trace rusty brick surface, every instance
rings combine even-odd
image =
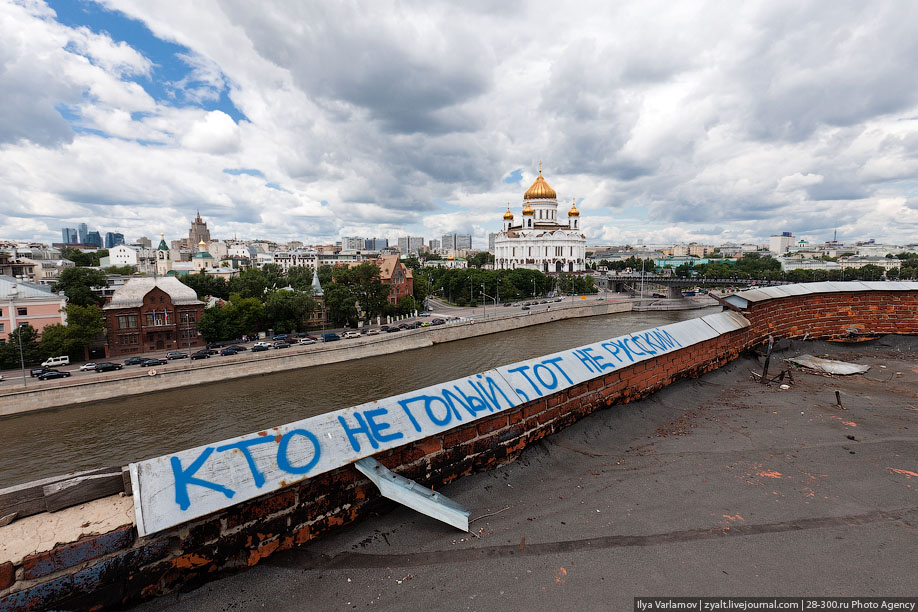
[[[23,559],[23,578],[27,580],[33,580],[101,556],[129,547],[134,542],[134,531],[132,526],[125,526],[104,534],[84,537],[75,542],[56,547],[49,551],[28,556]]]

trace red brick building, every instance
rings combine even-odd
[[[399,299],[404,296],[413,296],[413,275],[411,269],[401,262],[398,255],[382,255],[374,259],[370,259],[363,261],[340,263],[336,265],[352,268],[368,262],[377,265],[380,271],[379,276],[381,283],[389,286],[388,302],[393,305],[397,304]]]
[[[204,346],[205,342],[196,329],[204,310],[204,303],[198,300],[195,291],[174,277],[153,277],[133,278],[115,291],[110,302],[103,307],[106,323],[107,345],[107,356],[114,357],[163,350],[193,349]]]

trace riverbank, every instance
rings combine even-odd
[[[64,379],[48,386],[20,389],[6,388],[0,396],[0,417],[9,416],[46,409],[96,402],[119,397],[126,397],[234,379],[270,374],[400,352],[562,320],[630,312],[633,302],[600,300],[584,303],[558,303],[542,308],[486,319],[475,319],[452,324],[347,340],[336,343],[292,347],[283,351],[269,351],[255,355],[248,353],[195,362],[180,361],[151,369],[127,369],[99,375],[87,373],[84,379]]]

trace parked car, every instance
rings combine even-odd
[[[190,355],[190,359],[193,360],[205,359],[210,357],[210,350],[205,349],[194,352]]]
[[[288,338],[288,334],[280,334],[273,336],[272,340],[278,341],[285,340]]]
[[[341,339],[337,334],[332,332],[322,334],[322,341],[325,342],[337,341]]]
[[[344,333],[344,338],[349,339],[355,338],[359,338],[361,334],[359,332],[355,331],[348,331]]]
[[[164,365],[168,362],[164,359],[152,358],[146,358],[141,364],[142,367],[146,367]]]
[[[562,302],[562,298],[559,297],[554,299],[554,302]]]
[[[260,344],[252,347],[251,352],[261,352],[268,351],[269,347],[262,344]]]
[[[398,332],[402,331],[402,329],[398,327],[394,326],[387,328],[387,333],[391,333]]]
[[[122,363],[125,365],[141,365],[146,358],[138,356],[134,356],[129,358]]]
[[[445,320],[441,318],[436,318],[431,321],[432,325],[441,325],[445,324]]]
[[[188,354],[180,351],[172,351],[166,354],[168,360],[188,358]]]
[[[302,345],[306,345],[315,344],[316,340],[310,337],[303,337],[298,340],[298,344]]]
[[[427,311],[418,313],[418,316],[421,317],[427,317],[431,316],[430,312],[425,312]]]
[[[94,365],[94,371],[99,372],[120,370],[124,367],[120,364],[109,362],[101,362]]]
[[[227,347],[220,350],[220,355],[225,356],[234,355],[238,353],[236,350],[229,347]]]
[[[53,368],[46,367],[42,366],[43,367],[34,368],[30,370],[30,377],[37,377],[47,372],[53,371]]]
[[[209,348],[205,348],[200,350],[203,352],[207,352],[206,353],[211,356],[216,355],[218,354],[218,350]]]
[[[530,306],[525,305],[521,307],[521,311],[522,310],[526,311],[531,310]]]
[[[380,329],[381,332],[386,332],[389,330],[389,326],[387,325],[381,325],[379,329]]]
[[[510,302],[506,302],[508,303],[503,303],[502,307],[509,307],[513,304]]]
[[[237,351],[238,352],[240,352],[248,350],[247,347],[246,347],[239,345],[234,344],[227,347]]]
[[[258,341],[260,342],[256,342],[253,346],[253,350],[256,347],[260,347],[269,348],[271,347],[271,343],[264,341]]]
[[[95,369],[97,364],[94,362],[87,362],[80,366],[79,371],[94,371]]]
[[[65,356],[48,357],[45,361],[41,363],[41,366],[46,367],[56,367],[70,364],[69,356],[63,355]]]
[[[377,328],[371,328],[367,330],[367,335],[379,335],[381,331]]]
[[[36,378],[41,381],[69,377],[71,376],[70,372],[54,370],[53,369],[45,372],[41,374]]]
[[[432,326],[432,323],[427,321],[421,323],[420,327],[424,328]]]
[[[274,343],[273,348],[277,349],[281,349],[288,348],[292,345],[284,341],[278,341]]]

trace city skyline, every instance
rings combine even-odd
[[[867,240],[904,244],[916,242],[918,202],[913,171],[918,167],[918,92],[912,91],[918,47],[910,32],[918,6],[892,2],[876,6],[764,3],[742,5],[573,4],[562,11],[550,4],[531,3],[495,8],[417,4],[382,7],[175,4],[112,0],[104,2],[13,2],[0,7],[1,88],[19,93],[0,102],[0,237],[57,243],[63,229],[90,220],[126,237],[188,235],[188,222],[199,209],[214,236],[330,244],[346,236],[378,236],[395,245],[399,237],[472,234],[474,248],[487,248],[488,235],[499,230],[507,203],[516,212],[542,161],[544,173],[563,201],[576,200],[588,244],[767,243],[769,235],[788,231],[816,242]]]

